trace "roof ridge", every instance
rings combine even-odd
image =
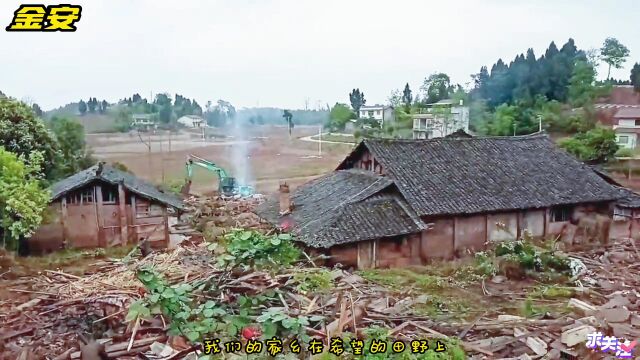
[[[496,140],[513,141],[526,140],[549,139],[548,134],[544,131],[540,132],[536,132],[531,134],[511,136],[475,136],[467,138],[442,137],[429,139],[402,139],[380,138],[366,138],[361,141],[366,142],[385,142],[394,143],[392,142],[401,143],[422,143],[446,141],[467,141],[490,140]]]

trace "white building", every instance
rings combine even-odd
[[[134,128],[138,128],[138,129],[142,128],[147,129],[153,128],[157,128],[157,126],[153,120],[152,119],[152,114],[132,114],[132,121],[131,126]]]
[[[627,107],[619,109],[613,117],[613,129],[615,130],[617,142],[620,147],[624,148],[635,149],[638,145],[638,136],[640,133],[640,106],[636,107]]]
[[[195,115],[186,115],[181,117],[176,121],[179,123],[189,128],[198,128],[202,127],[205,123],[204,119],[202,117]]]
[[[388,121],[393,121],[395,116],[394,112],[394,108],[392,106],[378,105],[374,105],[372,106],[362,106],[359,111],[358,117],[362,119],[374,119],[380,122],[381,126]]]
[[[461,129],[468,133],[469,131],[469,107],[463,105],[462,99],[458,105],[455,104],[454,100],[447,99],[432,104],[428,104],[426,108],[421,113],[413,115],[413,139],[427,139],[444,137],[453,133]]]

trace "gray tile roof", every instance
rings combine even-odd
[[[619,187],[618,190],[620,194],[621,198],[617,201],[616,206],[623,208],[627,208],[640,209],[640,194],[637,193],[629,189],[623,187]]]
[[[163,192],[153,185],[129,173],[118,170],[105,164],[101,173],[97,175],[98,165],[95,165],[87,169],[79,172],[52,185],[52,201],[57,199],[69,192],[94,181],[102,181],[114,185],[116,185],[122,182],[125,188],[132,192],[137,194],[142,197],[162,203],[169,206],[180,210],[184,209],[184,205],[180,199],[172,194]]]
[[[426,140],[365,139],[342,163],[337,169],[349,168],[359,152],[365,148],[369,149],[385,170],[387,176],[395,182],[404,197],[419,216],[464,214],[547,207],[556,205],[617,200],[619,192],[584,164],[556,147],[545,134],[537,134],[530,136],[507,137],[445,138]]]
[[[327,248],[336,245],[372,239],[395,236],[418,232],[426,226],[411,209],[394,188],[392,181],[385,177],[361,170],[352,169],[333,172],[304,185],[292,192],[291,197],[294,207],[292,213],[281,218],[278,213],[279,209],[278,195],[271,197],[257,209],[257,214],[275,225],[290,224],[298,240],[310,246]]]

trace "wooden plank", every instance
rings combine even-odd
[[[119,205],[118,210],[119,208],[119,214],[121,233],[121,245],[126,245],[128,241],[128,232],[126,208],[126,202],[125,189],[123,183],[119,183],[118,185]]]

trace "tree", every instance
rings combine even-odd
[[[87,103],[89,113],[95,113],[97,102],[98,101],[94,101],[94,98],[89,98],[88,102]]]
[[[326,127],[331,131],[344,130],[345,127],[348,121],[357,118],[356,114],[349,108],[346,104],[336,103],[333,107],[330,112],[328,121]]]
[[[434,103],[444,99],[447,99],[452,88],[450,83],[450,79],[448,75],[443,73],[434,73],[424,80],[421,90],[426,94],[426,103]]]
[[[222,100],[218,100],[215,106],[211,101],[207,102],[206,109],[207,109],[204,114],[204,117],[210,126],[221,127],[225,127],[230,121],[234,119],[236,114],[236,110],[234,106],[230,103],[226,101]]]
[[[282,116],[285,120],[286,121],[288,126],[289,136],[291,136],[294,125],[292,120],[293,116],[291,112],[290,111],[285,109]]]
[[[43,112],[39,105],[35,103],[32,104],[32,108],[34,112],[34,113],[37,117],[41,117],[43,116]]]
[[[142,97],[137,93],[130,97],[129,99],[129,103],[137,103],[142,101]]]
[[[593,67],[587,61],[578,61],[575,66],[570,82],[569,89],[569,102],[575,107],[581,107],[593,101],[597,94],[594,86],[595,80],[595,72]]]
[[[387,100],[390,106],[396,108],[400,106],[402,102],[402,96],[399,90],[398,89],[394,89],[391,93]]]
[[[66,177],[72,175],[93,165],[95,161],[87,150],[86,145],[84,127],[76,121],[66,118],[60,118],[54,117],[51,121],[51,126],[57,141],[59,152],[58,154],[56,174],[59,177]]]
[[[50,194],[44,188],[39,178],[40,166],[44,160],[41,153],[35,151],[29,154],[27,161],[0,146],[0,196],[0,240],[3,248],[10,250],[18,250],[19,238],[31,236],[39,226],[42,221],[44,212],[50,199]]]
[[[408,83],[406,83],[406,84],[403,91],[402,98],[401,100],[405,107],[405,111],[409,112],[408,111],[411,106],[413,99],[412,92],[410,88]]]
[[[85,101],[81,100],[80,101],[78,105],[78,109],[80,113],[80,115],[85,115],[87,111],[87,104]]]
[[[351,106],[355,113],[359,115],[359,112],[360,108],[366,104],[366,99],[365,101],[364,93],[359,90],[359,88],[355,89],[354,88],[350,94],[349,92],[349,97]]]
[[[636,91],[640,92],[640,63],[635,63],[631,71],[630,81]]]
[[[101,103],[101,112],[104,113],[105,113],[109,105],[107,101],[105,100],[104,99]]]
[[[608,68],[607,79],[610,79],[610,75],[611,67],[618,69],[620,69],[625,61],[629,54],[629,50],[626,46],[619,42],[616,38],[609,37],[605,39],[605,40],[600,52],[602,60],[609,65]]]
[[[579,133],[570,138],[559,141],[559,146],[582,161],[593,163],[604,163],[609,159],[613,158],[618,149],[614,130],[601,127],[597,127],[584,133]]]
[[[57,156],[57,148],[55,140],[41,119],[36,118],[32,108],[24,103],[10,98],[0,98],[0,142],[4,147],[6,151],[12,152],[24,159],[28,159],[33,152],[38,151],[42,156],[44,160],[43,165],[43,172],[48,179],[52,179],[55,166],[55,160]]]

